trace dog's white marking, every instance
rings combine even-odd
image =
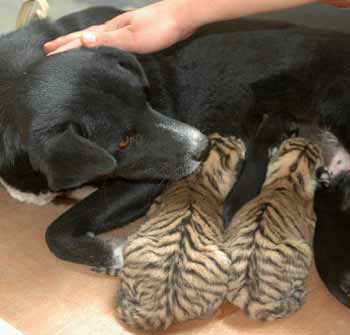
[[[42,206],[47,204],[51,202],[58,194],[49,192],[47,193],[41,193],[37,195],[32,193],[19,191],[10,185],[8,184],[0,177],[0,182],[4,187],[11,197],[21,202]]]
[[[102,274],[105,274],[111,276],[118,276],[123,267],[124,263],[124,249],[127,243],[127,238],[121,238],[117,237],[115,238],[105,238],[105,241],[111,245],[113,251],[112,256],[113,264],[109,266],[95,267],[91,268],[92,271]]]
[[[118,247],[113,251],[113,258],[115,262],[115,268],[118,268],[119,270],[123,267],[124,263],[124,258],[123,254],[124,248],[126,243]]]
[[[2,184],[11,197],[21,202],[42,206],[46,205],[54,200],[57,196],[62,195],[68,198],[80,201],[87,197],[92,193],[98,189],[91,186],[86,186],[64,193],[55,193],[51,192],[35,194],[27,192],[23,192],[15,188],[7,183],[0,177],[0,184]]]
[[[278,150],[278,147],[272,147],[268,149],[268,153],[269,159],[270,159],[277,154]]]
[[[113,261],[113,265],[109,269],[119,270],[123,267],[124,263],[124,250],[126,246],[128,241],[127,237],[113,237],[109,239],[107,237],[107,243],[109,243],[113,251],[112,256]]]

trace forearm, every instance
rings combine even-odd
[[[86,32],[80,31],[72,33],[45,44],[44,49],[50,55],[83,46],[91,48],[102,46],[108,46],[138,53],[154,52],[168,47],[191,36],[199,27],[212,22],[228,20],[250,15],[294,7],[314,2],[318,0],[163,0],[133,11],[127,12],[99,26],[89,27]],[[344,6],[350,3],[350,0],[321,0],[321,1]]]
[[[195,29],[205,24],[218,21],[222,21],[265,12],[269,12],[294,7],[315,2],[317,0],[165,0],[168,1],[172,1],[178,6],[177,16],[182,25],[187,26],[191,26]]]

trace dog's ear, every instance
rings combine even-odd
[[[100,176],[107,175],[113,172],[116,166],[116,162],[113,156],[102,148],[80,135],[77,126],[69,124],[64,130],[52,136],[44,142],[31,141],[29,148],[29,158],[34,169],[40,171],[46,176],[50,190],[56,191],[79,186]]]
[[[136,74],[140,80],[144,88],[148,88],[149,86],[149,82],[145,73],[140,63],[136,57],[137,56],[131,55],[133,54],[123,52],[121,57],[119,57],[119,65],[126,69],[132,73]]]
[[[134,54],[118,49],[106,47],[102,47],[98,49],[105,55],[113,57],[113,62],[116,63],[124,69],[136,75],[140,79],[141,83],[144,88],[149,88],[149,82],[141,64],[138,59]]]

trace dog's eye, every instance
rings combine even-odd
[[[119,143],[119,149],[125,149],[130,145],[130,141],[131,139],[130,135],[125,135],[121,140]]]

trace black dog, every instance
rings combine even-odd
[[[78,50],[45,58],[40,49],[43,43],[59,35],[107,20],[121,12],[113,9],[95,8],[64,18],[54,23],[40,22],[0,39],[1,140],[0,149],[0,174],[6,183],[22,191],[34,193],[63,190],[92,182],[98,183],[99,189],[56,220],[47,230],[47,241],[51,250],[60,258],[93,266],[109,266],[114,264],[113,242],[92,235],[124,225],[144,214],[153,200],[164,186],[163,180],[181,177],[192,172],[207,152],[207,139],[203,134],[217,132],[236,135],[246,141],[256,132],[264,115],[283,111],[306,123],[315,123],[332,131],[349,150],[350,146],[350,96],[348,92],[350,81],[350,35],[309,29],[286,24],[241,20],[208,26],[201,30],[191,39],[159,53],[136,56],[116,49]]]
[[[225,228],[229,225],[237,211],[246,203],[259,195],[266,176],[267,168],[273,150],[277,149],[283,140],[298,135],[298,127],[295,121],[290,115],[281,113],[267,115],[259,127],[256,134],[248,141],[247,146],[246,156],[241,168],[239,177],[233,188],[228,195],[225,201],[225,207],[224,218]]]
[[[320,188],[316,194],[315,209],[318,218],[316,228],[314,243],[314,254],[317,268],[320,276],[332,294],[342,303],[350,308],[350,243],[349,239],[350,235],[350,172],[343,172],[336,176],[328,188]]]
[[[148,85],[146,75],[135,57],[125,53],[102,49],[97,53],[87,50],[46,58],[41,50],[43,42],[59,35],[110,18],[119,12],[106,8],[100,8],[64,18],[53,24],[44,21],[35,23],[27,28],[5,36],[0,41],[0,64],[2,121],[0,125],[2,134],[0,172],[5,182],[21,191],[40,192],[61,190],[78,186],[102,176],[115,175],[127,178],[177,178],[191,173],[198,165],[208,146],[208,139],[196,129],[169,118],[155,111],[149,104],[144,91]]]

